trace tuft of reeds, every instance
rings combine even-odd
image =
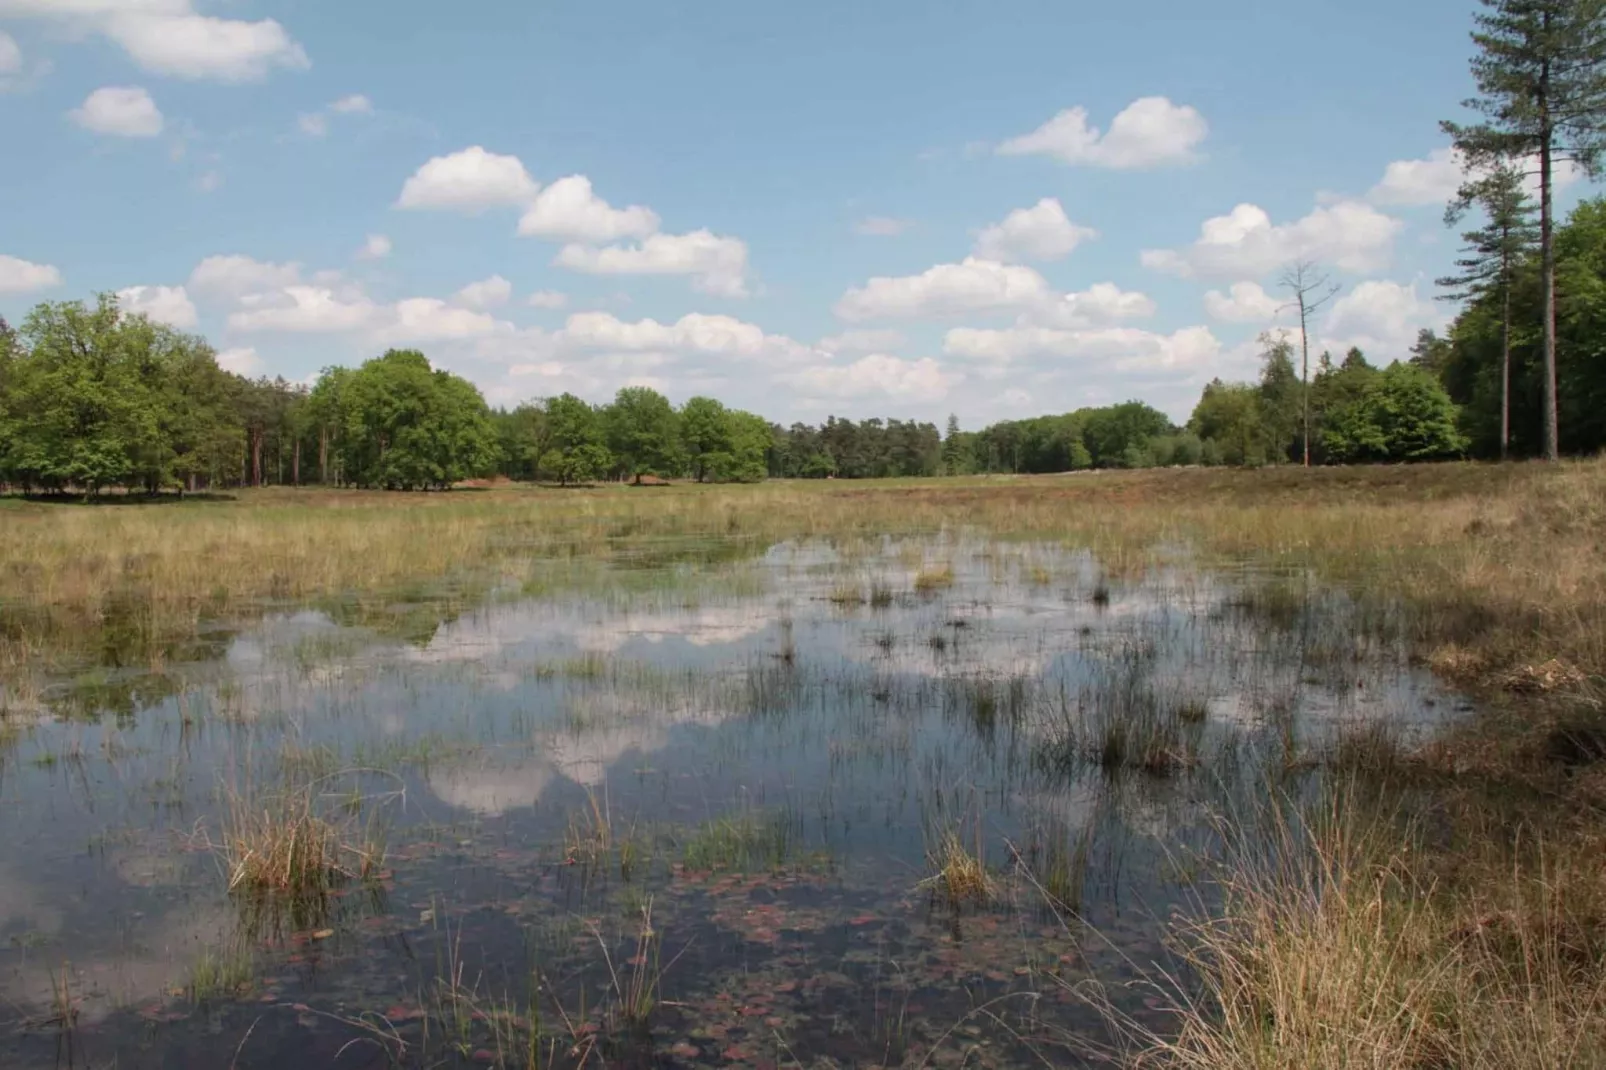
[[[1451,897],[1422,882],[1412,858],[1415,832],[1392,813],[1378,814],[1346,788],[1335,789],[1314,813],[1285,806],[1227,837],[1232,846],[1216,873],[1221,903],[1198,906],[1173,932],[1183,971],[1148,978],[1175,1027],[1161,1032],[1103,1004],[1105,1012],[1136,1049],[1135,1065],[1192,1070],[1294,1070],[1309,1067],[1593,1067],[1606,1061],[1606,985],[1599,970],[1602,943],[1579,938],[1592,927],[1600,893],[1579,903],[1558,897],[1560,869],[1542,864],[1543,881],[1513,871],[1501,903]]]
[[[220,840],[210,845],[221,860],[230,893],[275,895],[295,899],[324,896],[347,881],[367,879],[379,871],[385,856],[383,804],[400,797],[396,791],[379,796],[364,796],[355,786],[344,792],[335,791],[333,775],[309,779],[296,775],[294,763],[287,766],[278,785],[272,788],[227,784],[221,792],[223,799]]]
[[[606,789],[600,795],[588,786],[586,790],[587,804],[576,814],[570,814],[566,830],[564,858],[565,864],[596,867],[609,856],[615,845],[611,807]]]
[[[721,870],[745,871],[781,869],[798,856],[801,845],[801,828],[797,815],[785,812],[765,815],[750,813],[710,821],[695,829],[682,844],[682,862],[688,870],[703,872]]]
[[[564,841],[564,863],[599,872],[616,861],[620,878],[629,882],[643,861],[642,850],[633,825],[620,828],[613,811],[605,784],[601,793],[587,786],[585,806],[569,816]]]
[[[616,1014],[622,1023],[632,1029],[645,1030],[659,1002],[663,967],[661,963],[661,936],[653,925],[652,916],[653,904],[650,895],[641,907],[634,942],[634,954],[625,962],[616,964],[600,929],[593,930],[604,957],[616,1002]]]
[[[927,865],[932,872],[920,885],[938,893],[953,907],[988,904],[997,897],[997,886],[987,867],[980,818],[978,814],[971,845],[966,843],[958,826],[941,828],[927,848]]]
[[[1168,776],[1198,764],[1197,729],[1201,718],[1186,716],[1184,710],[1160,693],[1152,678],[1153,665],[1148,647],[1142,644],[1128,644],[1110,661],[1093,674],[1080,693],[1051,712],[1038,756],[1051,766],[1069,767],[1079,763],[1090,763],[1110,773],[1133,769],[1155,776]]]
[[[929,595],[952,586],[956,580],[951,562],[941,562],[922,566],[913,579],[913,588],[920,594]]]
[[[251,987],[256,977],[255,959],[250,946],[235,942],[231,945],[204,949],[191,966],[183,992],[190,1002],[199,1004],[213,1001],[237,998]]]

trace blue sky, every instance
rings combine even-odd
[[[1402,356],[1419,327],[1441,325],[1450,310],[1432,297],[1458,243],[1439,218],[1459,172],[1436,128],[1467,94],[1471,2],[1179,2],[748,2],[308,0],[0,0],[0,199],[0,313],[18,321],[35,301],[121,291],[126,306],[208,336],[230,368],[300,380],[404,344],[478,383],[495,405],[571,390],[598,401],[629,382],[657,386],[678,402],[705,392],[780,420],[879,415],[980,422],[1141,397],[1182,419],[1209,378],[1252,375],[1257,334],[1286,321],[1277,280],[1289,260],[1313,259],[1344,286],[1314,324],[1318,346],[1360,345],[1379,362]]]

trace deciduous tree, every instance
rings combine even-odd
[[[603,412],[607,444],[624,476],[638,482],[643,474],[667,477],[679,475],[682,457],[677,414],[666,397],[649,387],[635,386],[619,389],[614,402]]]

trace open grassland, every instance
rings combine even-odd
[[[1058,542],[1092,550],[1112,587],[1167,566],[1253,570],[1247,597],[1268,622],[1286,624],[1310,606],[1313,586],[1342,588],[1354,602],[1356,628],[1373,628],[1479,699],[1479,715],[1420,750],[1402,751],[1384,737],[1351,742],[1354,779],[1321,804],[1319,820],[1290,822],[1277,848],[1230,857],[1219,878],[1226,906],[1179,927],[1175,936],[1197,977],[1161,986],[1179,1010],[1179,1031],[1136,1038],[1139,1059],[1161,1065],[1256,1067],[1599,1066],[1606,1051],[1606,676],[1606,462],[1557,465],[1115,472],[1058,477],[568,490],[509,486],[424,496],[268,489],[225,500],[80,506],[0,500],[0,727],[43,668],[127,642],[153,660],[211,620],[245,617],[268,606],[398,599],[423,589],[542,591],[613,556],[819,537],[851,544],[891,534],[945,531]],[[963,876],[969,840],[940,841],[935,868]],[[952,581],[943,561],[913,562],[928,589]]]

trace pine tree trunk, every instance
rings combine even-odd
[[[1544,383],[1543,442],[1545,459],[1554,461],[1559,458],[1558,378],[1557,371],[1555,297],[1555,255],[1552,230],[1552,150],[1553,131],[1549,111],[1549,65],[1547,61],[1541,74],[1539,100],[1540,112],[1541,260],[1543,320]]]
[[[327,426],[321,426],[320,431],[319,456],[320,484],[328,485],[329,480],[328,451],[329,440]]]
[[[293,483],[298,488],[301,484],[300,472],[301,464],[301,441],[298,436],[294,442],[292,467],[293,479]]]
[[[1511,300],[1509,281],[1503,288],[1501,407],[1500,453],[1501,461],[1507,461],[1509,453],[1510,407],[1511,319]]]

